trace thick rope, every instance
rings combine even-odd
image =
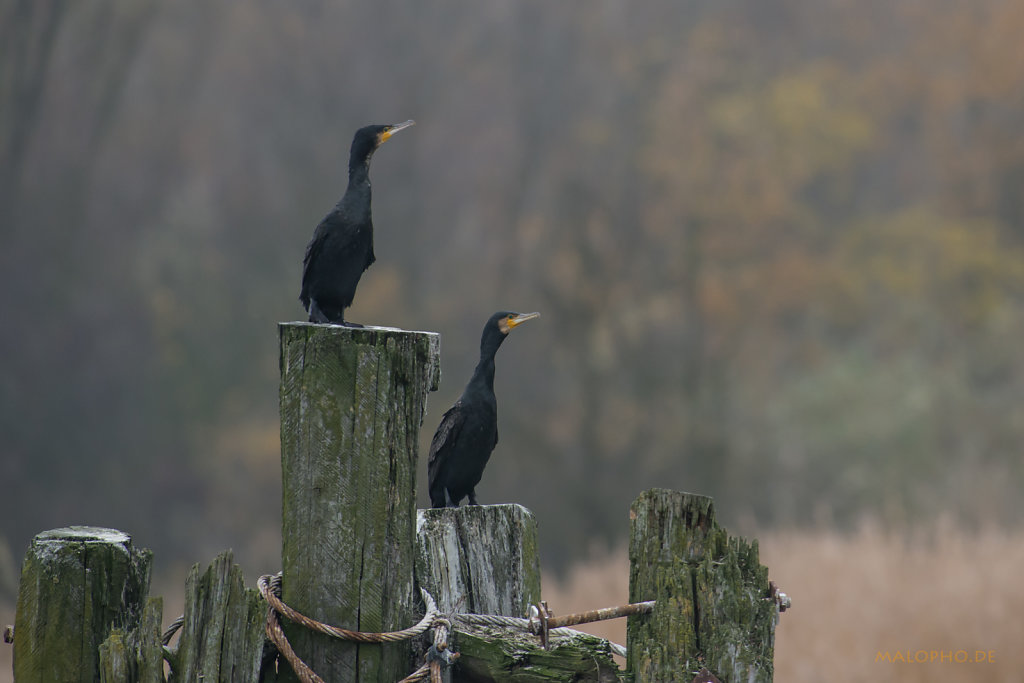
[[[420,589],[427,608],[423,619],[413,627],[395,632],[372,633],[353,631],[325,624],[301,614],[288,606],[280,599],[282,575],[262,575],[257,582],[260,592],[269,605],[265,627],[266,634],[289,664],[302,683],[325,683],[294,651],[282,629],[278,614],[282,614],[294,622],[313,630],[344,640],[369,643],[396,642],[413,638],[420,635],[430,628],[435,628],[435,647],[442,650],[447,648],[446,640],[450,622],[440,617],[433,599],[427,591]],[[441,660],[429,662],[398,683],[410,683],[428,678],[439,679]],[[459,655],[455,654],[443,658],[445,663],[454,660]]]
[[[489,615],[468,613],[451,615],[452,619],[463,624],[471,626],[493,626],[501,628],[513,628],[529,632],[530,619],[496,615]],[[568,627],[551,628],[549,634],[555,637],[571,637],[585,633]]]
[[[270,607],[267,612],[265,628],[266,635],[277,648],[280,654],[286,659],[298,678],[303,683],[325,683],[293,650],[282,629],[277,613],[274,608]]]
[[[260,592],[269,605],[264,632],[288,662],[302,683],[325,683],[293,650],[283,631],[278,614],[282,614],[292,621],[312,630],[344,640],[368,643],[396,642],[413,638],[432,628],[434,629],[434,644],[428,653],[426,663],[410,675],[402,679],[397,683],[412,683],[429,679],[434,683],[440,683],[442,668],[448,666],[458,658],[460,654],[448,651],[447,638],[453,623],[440,615],[432,596],[421,588],[421,593],[427,608],[424,617],[415,626],[399,631],[378,633],[354,631],[322,623],[299,613],[280,600],[282,572],[261,576],[257,583]],[[531,620],[500,615],[460,614],[451,615],[451,619],[468,626],[491,626],[531,632]],[[162,635],[161,641],[166,648],[176,632],[181,629],[185,618],[183,614],[175,620]],[[586,634],[568,627],[558,627],[548,630],[549,637],[560,638]],[[628,652],[624,646],[607,641],[613,654],[626,657]],[[577,617],[590,617],[589,613],[585,615],[571,615]],[[648,612],[653,602],[646,606]]]
[[[260,592],[274,610],[292,621],[315,631],[344,640],[367,643],[396,642],[407,640],[420,635],[429,629],[438,614],[435,602],[428,592],[420,590],[427,607],[426,613],[419,623],[409,628],[400,631],[376,633],[354,631],[326,624],[301,614],[280,600],[282,572],[272,576],[268,575],[261,576],[257,583]]]
[[[275,645],[280,653],[290,665],[301,683],[325,683],[293,650],[282,629],[277,613],[273,608],[269,608],[265,628],[266,635]],[[397,683],[414,683],[425,680],[432,676],[431,665],[437,662],[425,664],[408,676],[402,679]],[[448,661],[453,661],[458,658],[458,653],[452,653]],[[438,621],[445,622],[447,621],[439,618]]]
[[[408,676],[397,682],[400,683],[413,683],[425,680],[431,676],[430,669],[428,664],[425,664]]]
[[[181,615],[172,622],[163,634],[161,638],[161,642],[164,647],[168,646],[175,633],[181,628],[184,622],[184,615]]]

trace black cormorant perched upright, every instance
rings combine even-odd
[[[309,322],[350,325],[344,321],[344,309],[350,307],[361,275],[375,261],[371,209],[371,187],[369,177],[369,166],[372,155],[380,145],[397,132],[413,125],[413,120],[391,125],[371,125],[359,129],[354,136],[350,152],[348,185],[344,196],[318,225],[305,251],[300,299],[309,316]]]
[[[461,397],[444,415],[431,443],[428,464],[429,496],[433,507],[456,507],[462,499],[468,495],[470,505],[477,505],[475,487],[481,479],[483,471],[498,440],[496,399],[493,388],[496,352],[513,327],[539,316],[539,313],[498,312],[491,316],[483,330],[480,347],[480,359]]]

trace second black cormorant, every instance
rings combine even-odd
[[[499,312],[490,317],[483,330],[480,347],[480,359],[461,397],[444,415],[431,443],[428,464],[428,485],[432,507],[455,507],[467,495],[471,505],[477,505],[475,487],[481,479],[483,471],[498,440],[496,399],[493,388],[496,352],[511,330],[522,323],[537,317],[540,313]]]
[[[351,147],[349,165],[349,178],[346,192],[330,213],[318,224],[305,252],[300,300],[309,314],[310,322],[347,325],[343,311],[352,304],[356,287],[363,272],[375,261],[371,209],[371,189],[369,177],[369,165],[373,154],[379,146],[397,132],[415,124],[410,120],[399,124],[366,126],[356,132]]]

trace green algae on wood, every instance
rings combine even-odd
[[[42,532],[32,541],[23,563],[16,614],[14,652],[14,675],[18,683],[49,683],[53,681],[92,683],[100,680],[100,646],[115,628],[131,631],[139,625],[149,587],[152,555],[149,550],[136,548],[127,534],[111,529],[76,526]]]
[[[774,626],[777,613],[774,601],[769,599],[767,569],[759,564],[757,543],[730,536],[716,521],[712,499],[703,496],[659,489],[646,490],[631,506],[630,573],[630,602],[657,600],[657,605],[651,614],[630,617],[627,623],[628,668],[637,681],[690,680],[704,666],[723,681],[770,682],[773,675]]]
[[[622,673],[614,660],[607,640],[579,632],[569,636],[552,636],[550,649],[542,649],[537,637],[523,631],[486,626],[460,627],[455,635],[460,657],[454,668],[453,682],[470,681],[474,683],[615,683],[622,680]]]
[[[100,647],[100,683],[165,683],[163,649],[161,640],[162,598],[147,598],[140,624],[137,629],[129,631],[114,629]]]
[[[224,551],[201,574],[198,564],[193,566],[186,580],[184,618],[169,679],[171,683],[197,681],[208,683],[254,683],[260,679],[265,643],[264,628],[267,606],[257,590],[245,587],[242,569],[234,563],[231,551]]]
[[[413,594],[413,569],[418,438],[428,392],[436,388],[439,376],[439,335],[382,328],[358,328],[285,322],[279,326],[281,347],[280,403],[283,493],[282,600],[311,618],[343,628],[371,632],[403,629],[418,621],[418,597]],[[410,673],[413,662],[410,643],[360,644],[342,641],[286,624],[284,629],[298,655],[322,678],[333,681],[394,681]],[[281,678],[293,680],[289,669]]]

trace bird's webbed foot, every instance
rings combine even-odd
[[[456,508],[458,507],[458,503],[453,500],[448,490],[446,489],[444,490],[445,496],[445,507],[449,507]]]
[[[327,324],[331,322],[327,315],[321,310],[316,300],[311,298],[309,308],[309,322],[320,324]]]
[[[468,496],[468,500],[470,505],[479,505],[475,493],[475,489],[469,492]]]

